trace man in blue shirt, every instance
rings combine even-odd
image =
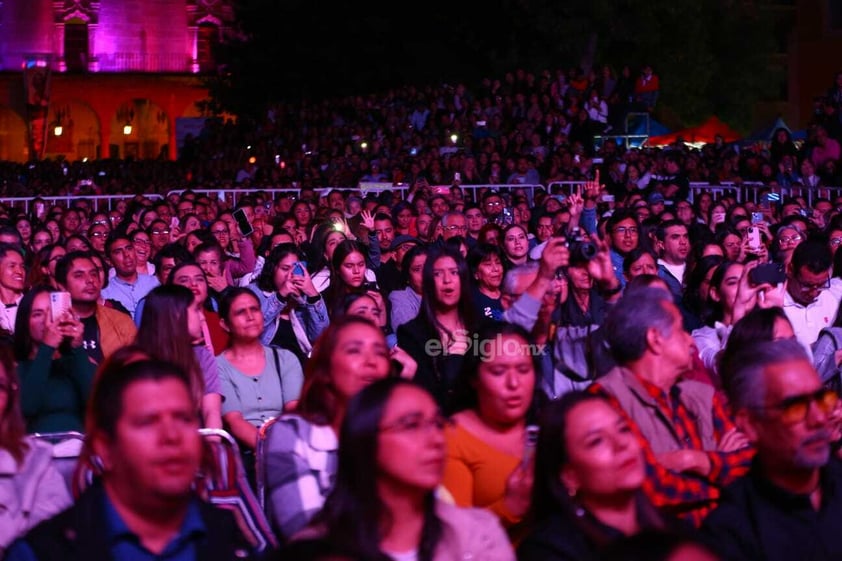
[[[89,412],[87,442],[93,454],[101,459],[101,474],[70,509],[38,525],[23,538],[11,545],[5,561],[34,561],[108,559],[124,561],[168,561],[225,560],[249,557],[250,552],[231,514],[201,501],[191,490],[203,455],[197,408],[191,395],[189,379],[180,369],[170,364],[151,360],[141,360],[126,365],[116,364],[102,370],[92,395]]]
[[[157,278],[151,275],[138,273],[136,269],[136,255],[132,240],[125,234],[117,232],[110,235],[106,243],[106,253],[114,268],[116,274],[102,290],[102,296],[107,299],[116,300],[126,308],[134,319],[135,312],[139,301],[145,297],[152,289],[159,285]]]

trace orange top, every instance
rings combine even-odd
[[[497,515],[504,527],[509,528],[519,522],[520,518],[509,513],[503,502],[507,480],[520,462],[522,458],[512,456],[498,450],[460,426],[456,424],[446,428],[447,456],[443,481],[443,485],[452,496],[456,504],[461,507],[474,507],[485,508]]]

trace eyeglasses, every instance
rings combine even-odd
[[[380,432],[403,432],[419,434],[423,431],[433,429],[437,431],[441,431],[451,424],[451,420],[441,414],[434,417],[425,419],[419,414],[413,413],[399,418],[394,422],[380,428]]]
[[[96,238],[105,237],[106,235],[106,233],[102,232],[94,232],[90,234],[90,237]]]
[[[779,243],[787,244],[800,242],[802,239],[801,235],[795,234],[791,236],[783,236],[779,237]]]
[[[805,420],[811,404],[815,403],[819,410],[824,414],[830,414],[837,405],[839,398],[838,394],[830,388],[821,388],[815,392],[793,396],[785,399],[775,405],[763,407],[755,407],[755,409],[766,410],[777,410],[783,423],[788,424],[794,424]]]
[[[452,231],[465,231],[467,230],[467,226],[463,226],[451,225],[453,226],[449,226],[445,227],[445,230]]]
[[[152,230],[151,233],[153,235],[168,235],[170,234],[170,230]]]
[[[835,247],[840,245],[841,243],[842,245],[842,238],[838,237],[835,237],[830,239],[830,245]]]
[[[828,289],[830,286],[830,279],[829,277],[824,281],[817,283],[804,283],[796,274],[795,279],[800,288],[801,292],[810,292],[820,290]]]
[[[150,241],[149,240],[141,239],[134,239],[133,242],[136,245],[142,245],[147,246],[145,245],[150,245]]]
[[[614,228],[614,233],[623,236],[633,236],[638,234],[638,227],[621,227]]]
[[[211,230],[212,235],[228,235],[231,233],[226,229],[217,229],[215,230]]]
[[[489,201],[484,204],[487,206],[501,206],[503,202],[499,201]]]

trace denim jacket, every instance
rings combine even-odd
[[[312,344],[329,324],[328,311],[322,298],[314,304],[310,304],[303,300],[288,302],[280,300],[276,291],[264,292],[254,283],[247,287],[254,292],[259,299],[264,321],[264,330],[261,337],[261,342],[265,345],[269,345],[277,332],[280,313],[289,303],[293,304],[294,310],[290,317],[291,323],[299,345],[303,353],[308,356],[312,349]]]

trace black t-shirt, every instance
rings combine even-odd
[[[81,322],[83,326],[83,340],[82,344],[83,348],[90,358],[98,364],[104,359],[100,341],[100,331],[95,314],[85,318],[81,318]]]
[[[387,295],[393,291],[403,288],[401,285],[401,274],[393,260],[391,260],[381,264],[379,268],[375,271],[376,273],[377,282],[383,294]]]
[[[476,288],[474,291],[474,299],[477,309],[483,318],[496,320],[497,321],[502,321],[503,317],[503,310],[500,298],[494,299],[488,296]]]
[[[291,319],[279,318],[277,330],[269,345],[287,350],[293,353],[299,360],[303,369],[307,361],[307,356],[302,352],[296,336],[292,327]]]

